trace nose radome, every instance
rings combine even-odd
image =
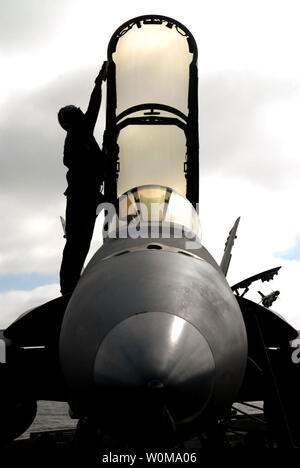
[[[181,419],[189,416],[195,412],[199,413],[206,405],[213,390],[215,374],[215,362],[210,348],[204,337],[195,327],[185,320],[173,314],[158,312],[148,312],[134,315],[119,323],[107,334],[99,348],[96,356],[94,368],[94,379],[97,390],[105,396],[106,409],[111,405],[125,406],[132,405],[131,411],[139,407],[139,399],[145,400],[155,394],[159,394],[160,398],[174,417]],[[130,396],[135,395],[132,400]]]

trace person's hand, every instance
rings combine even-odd
[[[108,65],[108,61],[104,61],[100,71],[98,75],[95,80],[95,84],[101,84],[103,80],[104,81],[105,81],[107,77]]]

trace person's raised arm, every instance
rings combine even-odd
[[[101,104],[102,98],[102,82],[106,80],[107,72],[107,66],[108,62],[104,62],[100,71],[98,75],[95,80],[95,85],[91,95],[89,103],[88,108],[85,114],[87,125],[91,132],[93,132],[98,116]]]

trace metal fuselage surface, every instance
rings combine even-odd
[[[219,414],[231,405],[243,379],[247,355],[247,341],[244,323],[238,304],[220,268],[200,242],[194,241],[192,249],[186,249],[186,238],[177,238],[175,227],[169,239],[137,238],[125,238],[107,239],[88,264],[68,305],[62,326],[60,341],[60,354],[62,368],[73,403],[82,415],[93,415],[105,426],[140,431],[145,427],[158,425],[159,408],[166,411],[174,426],[191,422],[208,414]]]

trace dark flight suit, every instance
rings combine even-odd
[[[96,218],[96,209],[98,205],[105,198],[99,191],[105,177],[105,155],[100,149],[93,135],[94,128],[96,123],[101,103],[101,82],[96,84],[91,96],[88,108],[80,127],[68,132],[66,138],[64,148],[64,165],[69,169],[67,173],[68,188],[65,193],[67,199],[66,214],[66,240],[60,272],[60,279],[61,293],[65,294],[74,290],[80,276],[91,242]]]

